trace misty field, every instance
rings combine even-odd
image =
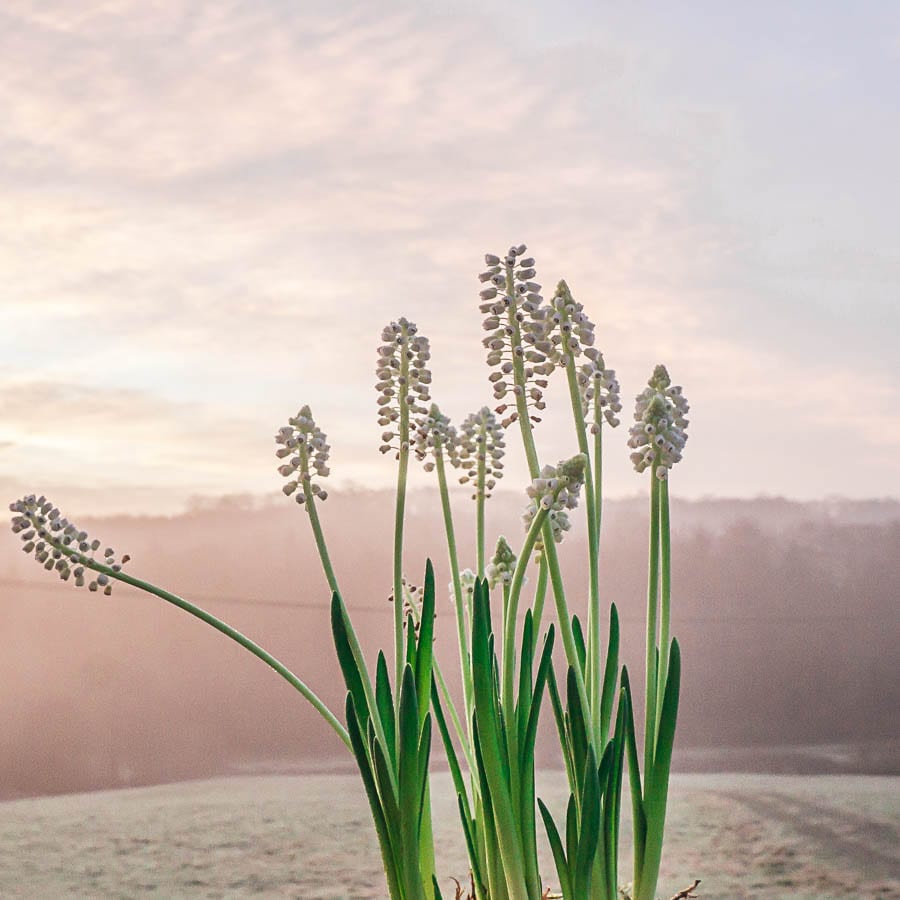
[[[125,898],[149,892],[168,897],[290,896],[300,898],[385,897],[376,839],[356,775],[320,775],[243,777],[0,803],[0,896],[9,897],[103,896]],[[666,898],[701,877],[700,898],[900,898],[900,778],[843,776],[675,775],[660,891]],[[462,878],[467,868],[448,776],[435,776],[434,821],[445,895],[453,896],[451,874]],[[563,773],[540,773],[539,792],[561,816],[566,788]],[[543,869],[552,874],[552,864],[544,846]]]

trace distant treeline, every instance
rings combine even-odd
[[[823,744],[857,747],[849,767],[896,767],[878,748],[897,746],[900,699],[900,504],[894,501],[798,503],[777,499],[674,502],[674,625],[684,656],[683,701],[678,745],[686,762],[706,750]],[[343,748],[291,688],[229,641],[173,607],[120,585],[111,599],[73,589],[28,562],[10,534],[0,541],[0,623],[5,640],[0,657],[0,797],[87,789],[219,774],[239,767],[342,760]],[[117,517],[84,522],[92,534],[133,557],[128,570],[200,602],[272,650],[337,707],[343,694],[330,642],[327,592],[303,511],[288,503],[260,504],[227,498],[173,518]],[[369,657],[391,642],[390,585],[391,499],[383,492],[333,495],[321,510],[339,581]],[[647,515],[642,500],[607,502],[603,524],[602,589],[604,604],[616,601],[624,628],[623,658],[639,682],[643,659]],[[411,495],[406,573],[416,581],[429,554],[438,568],[438,653],[449,675],[456,675],[455,650],[442,532],[431,495]],[[561,548],[573,608],[578,608],[586,584],[577,525]],[[511,539],[519,534],[519,497],[500,493],[493,502],[493,519]],[[459,504],[459,542],[465,556],[473,540],[467,505]],[[550,728],[541,746],[545,764],[556,757]]]

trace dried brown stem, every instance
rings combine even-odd
[[[695,898],[697,895],[692,892],[699,886],[701,882],[700,879],[696,879],[692,885],[685,889],[675,894],[670,900],[687,900],[687,898]]]

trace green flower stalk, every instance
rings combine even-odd
[[[445,455],[454,455],[457,438],[456,431],[436,404],[432,404],[428,412],[418,419],[414,433],[415,451],[418,459],[424,462],[426,471],[436,471],[438,480],[441,505],[447,543],[456,617],[458,646],[466,717],[467,722],[471,722],[472,698],[471,665],[469,660],[466,624],[466,604],[463,592],[453,520],[446,474]]]
[[[666,368],[658,364],[645,389],[636,399],[635,422],[630,429],[631,460],[638,473],[651,470],[651,503],[646,652],[645,722],[644,735],[644,784],[641,783],[633,719],[629,724],[628,757],[635,832],[634,900],[654,900],[663,844],[669,779],[680,688],[680,653],[678,642],[670,637],[671,589],[671,566],[668,479],[672,467],[681,460],[686,440],[688,404],[680,386],[673,386]],[[623,675],[623,686],[630,698],[630,687]]]
[[[350,743],[348,733],[320,698],[281,662],[257,644],[218,618],[192,603],[155,585],[127,574],[122,567],[131,559],[127,554],[118,559],[112,548],[105,547],[101,561],[96,555],[101,546],[100,541],[91,538],[62,515],[59,509],[43,496],[29,495],[10,504],[10,509],[14,514],[11,525],[13,533],[18,534],[23,542],[23,551],[34,555],[36,561],[49,571],[55,571],[63,581],[72,580],[77,588],[86,584],[92,593],[101,589],[109,597],[114,581],[125,583],[164,600],[206,623],[245,648],[275,671],[298,691],[319,713],[349,749]],[[91,572],[95,577],[87,583],[87,572]]]
[[[512,682],[515,663],[514,638],[517,611],[526,565],[537,540],[549,531],[553,542],[559,543],[570,526],[567,511],[575,508],[584,477],[585,457],[579,454],[570,459],[562,461],[555,467],[545,466],[526,490],[530,501],[523,515],[527,535],[512,578],[509,600],[504,619],[503,663],[503,703],[508,716],[512,710]],[[577,650],[572,636],[571,654],[577,658]],[[579,690],[585,702],[584,682],[580,681]],[[567,629],[561,629],[565,639]]]
[[[559,282],[551,304],[547,333],[536,348],[547,355],[548,360],[565,370],[578,446],[585,459],[585,507],[588,537],[589,600],[588,607],[588,638],[586,652],[586,673],[595,740],[598,747],[602,747],[608,736],[609,721],[602,714],[604,692],[600,630],[599,544],[600,507],[602,499],[599,467],[602,451],[599,441],[601,424],[605,421],[613,427],[619,423],[614,413],[621,409],[617,393],[610,397],[610,387],[618,388],[612,375],[605,370],[601,353],[595,348],[595,326],[563,280]],[[592,470],[588,434],[589,428],[595,435],[594,455],[598,468],[596,475]]]
[[[293,497],[308,513],[325,575],[332,592],[338,592],[337,581],[327,549],[316,507],[316,500],[327,500],[327,493],[314,478],[325,478],[329,475],[328,459],[330,448],[325,433],[315,424],[310,407],[306,405],[302,407],[296,416],[289,419],[289,424],[280,428],[274,439],[277,444],[276,457],[284,461],[278,470],[281,476],[289,479],[282,488],[284,495]]]
[[[487,352],[487,362],[494,370],[489,377],[493,387],[495,399],[501,401],[495,412],[506,417],[501,421],[504,428],[518,421],[530,475],[534,479],[540,477],[540,465],[532,431],[533,425],[542,419],[536,414],[546,408],[543,392],[555,367],[539,345],[549,332],[548,322],[549,310],[540,293],[541,285],[532,280],[536,274],[534,258],[524,257],[527,248],[524,244],[511,247],[504,259],[491,253],[485,256],[486,270],[479,275],[479,280],[487,285],[481,292],[480,311],[486,315],[482,327],[489,334],[482,340]],[[544,549],[540,556],[541,573],[535,599],[535,631],[539,630],[538,610],[543,607],[543,593],[549,580],[553,590],[561,633],[568,661],[575,668],[581,689],[584,693],[584,672],[577,653],[551,526],[547,522],[542,544]]]
[[[487,407],[483,407],[476,413],[471,414],[463,421],[451,461],[456,466],[466,471],[459,479],[460,484],[473,483],[472,499],[476,500],[476,542],[477,576],[482,579],[485,574],[485,503],[503,474],[505,450],[503,430],[492,411]]]
[[[412,416],[427,414],[431,374],[427,367],[430,351],[428,339],[418,334],[416,325],[405,318],[401,318],[396,322],[390,322],[382,331],[382,343],[378,350],[376,369],[378,400],[378,423],[383,429],[380,450],[383,454],[394,451],[399,462],[395,513],[393,577],[393,597],[402,597],[402,561],[405,503],[410,446]],[[403,671],[403,620],[401,603],[394,603],[395,668],[396,683],[400,684]]]

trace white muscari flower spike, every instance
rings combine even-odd
[[[495,553],[486,570],[486,574],[491,590],[499,584],[506,586],[511,584],[517,561],[517,557],[504,536],[500,536],[497,543]]]
[[[429,389],[431,373],[427,366],[430,356],[429,339],[418,334],[416,325],[402,317],[398,321],[389,323],[382,331],[382,343],[378,349],[376,368],[376,389],[378,393],[378,423],[384,430],[381,436],[380,452],[400,451],[402,442],[408,441],[409,436],[400,436],[401,407],[407,408],[411,422],[417,416],[427,416],[428,408],[424,405],[430,400]]]
[[[404,624],[406,624],[408,617],[412,616],[416,631],[418,631],[424,598],[424,587],[411,583],[404,577],[401,581],[401,589],[403,597],[403,616]],[[387,598],[390,603],[394,603],[394,596],[392,591]]]
[[[561,280],[552,301],[547,336],[541,346],[547,353],[548,359],[562,368],[570,363],[577,365],[576,375],[584,418],[593,433],[597,433],[604,420],[613,428],[621,423],[617,415],[621,410],[620,389],[615,371],[606,367],[602,353],[595,346],[595,326],[584,311],[582,304],[574,299],[566,282]]]
[[[494,254],[486,254],[485,261],[488,268],[479,275],[479,280],[490,285],[482,290],[480,309],[484,316],[483,327],[487,334],[482,340],[487,352],[487,362],[494,370],[490,376],[495,400],[500,401],[495,412],[505,416],[502,422],[504,429],[518,419],[517,399],[524,399],[531,421],[541,421],[534,413],[544,409],[543,391],[547,386],[547,377],[554,369],[541,346],[545,343],[548,309],[540,293],[541,285],[531,280],[535,277],[534,258],[522,258],[527,249],[524,244],[512,247],[502,259]]]
[[[60,510],[43,496],[37,497],[32,494],[10,504],[10,511],[14,513],[11,525],[13,533],[18,534],[23,543],[23,551],[31,555],[48,571],[55,571],[63,582],[72,579],[77,588],[85,585],[85,567],[97,573],[97,577],[87,584],[92,593],[102,588],[106,597],[112,594],[112,581],[104,568],[116,573],[131,559],[127,554],[118,559],[113,549],[108,547],[103,552],[101,560],[94,557],[101,544],[97,539],[91,540],[87,532],[80,530],[61,515]]]
[[[467,568],[459,572],[461,589],[463,597],[470,603],[474,595],[476,580],[477,576],[472,569]],[[455,605],[456,601],[455,590],[452,580],[448,585],[449,597],[451,604]]]
[[[650,467],[655,467],[657,478],[665,480],[670,469],[681,460],[687,436],[689,404],[683,394],[681,386],[673,385],[665,366],[657,365],[647,386],[636,399],[635,414],[635,424],[630,427],[628,444],[633,450],[630,457],[635,468],[639,473]]]
[[[295,497],[296,503],[305,504],[311,495],[321,500],[327,499],[327,493],[313,478],[326,478],[329,473],[328,460],[330,448],[325,433],[316,425],[309,406],[303,406],[296,416],[289,419],[289,424],[280,428],[274,439],[277,444],[276,457],[284,461],[278,470],[283,477],[291,479],[281,488],[286,495]]]
[[[456,430],[450,423],[450,419],[441,412],[437,404],[432,404],[427,414],[418,418],[415,424],[415,430],[412,436],[415,452],[418,459],[425,462],[424,470],[429,471],[434,470],[434,458],[438,452],[447,454],[450,459],[454,459],[457,440]]]
[[[459,477],[460,484],[472,483],[474,487],[473,499],[478,499],[479,486],[478,481],[479,464],[483,462],[485,475],[484,486],[484,497],[489,498],[498,480],[503,476],[505,449],[503,429],[492,411],[487,407],[483,407],[476,413],[470,414],[462,423],[453,454],[450,458],[453,465],[464,470],[464,474]]]
[[[547,465],[543,467],[538,477],[534,479],[527,489],[530,502],[522,517],[527,531],[540,510],[547,510],[553,537],[556,542],[561,542],[564,533],[571,528],[567,511],[576,508],[579,491],[584,479],[584,471],[586,459],[582,453],[561,462],[555,467]]]

